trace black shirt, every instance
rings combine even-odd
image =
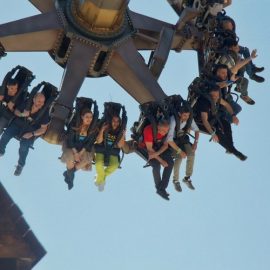
[[[209,100],[205,98],[201,97],[197,100],[197,102],[194,108],[195,116],[194,118],[196,122],[201,123],[202,121],[201,117],[201,113],[204,112],[208,114],[208,121],[210,121],[215,118],[215,115],[213,115],[211,107],[211,104]]]
[[[97,130],[90,133],[86,136],[83,136],[79,134],[79,131],[77,131],[73,128],[71,128],[68,132],[66,142],[67,147],[70,148],[74,148],[78,151],[80,151],[84,148],[88,151],[90,152],[96,139],[97,134]]]

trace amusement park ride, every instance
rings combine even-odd
[[[51,109],[51,122],[44,139],[50,143],[57,144],[66,120],[70,114],[76,97],[86,77],[99,77],[109,75],[131,95],[140,104],[150,101],[157,101],[163,99],[166,95],[157,81],[167,60],[170,51],[194,50],[198,52],[199,69],[204,66],[204,44],[206,34],[205,25],[209,17],[214,16],[225,7],[231,4],[231,0],[167,0],[179,17],[175,25],[164,22],[132,11],[128,8],[129,0],[29,0],[41,13],[41,14],[0,25],[0,54],[4,55],[8,52],[43,51],[48,52],[55,62],[64,68],[64,72],[58,96]],[[138,51],[147,50],[152,51],[148,65]]]

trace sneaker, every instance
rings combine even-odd
[[[159,189],[155,192],[162,197],[162,198],[166,200],[170,200],[168,196],[166,191],[165,190],[161,190]]]
[[[23,166],[19,165],[17,165],[15,170],[14,173],[15,176],[19,176],[22,172],[23,168]]]
[[[254,66],[253,71],[255,73],[259,73],[263,71],[264,71],[264,67],[258,67]]]
[[[174,186],[176,191],[178,192],[182,192],[182,189],[179,181],[173,181]]]
[[[189,176],[187,176],[183,179],[183,183],[185,183],[189,189],[194,190],[195,190],[195,187],[193,185],[191,180]]]
[[[246,96],[240,95],[240,98],[246,102],[246,103],[250,105],[254,105],[255,103],[255,101],[248,96]]]

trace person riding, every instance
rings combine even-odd
[[[201,96],[198,100],[194,107],[194,111],[195,115],[194,119],[200,130],[201,131],[206,132],[211,135],[211,141],[218,142],[221,146],[225,148],[227,153],[233,154],[241,160],[243,161],[247,159],[247,157],[236,149],[233,142],[231,125],[225,118],[220,115],[220,111],[222,107],[226,109],[231,116],[234,124],[238,125],[239,121],[230,105],[220,96],[220,88],[218,85],[209,83],[209,100],[205,97]]]
[[[219,64],[214,67],[213,72],[213,79],[217,85],[221,88],[221,95],[223,99],[229,103],[233,110],[235,115],[236,115],[241,112],[242,108],[233,98],[229,90],[229,87],[237,80],[233,77],[235,76],[231,76],[230,77],[231,73],[227,66],[223,64]],[[230,114],[228,112],[227,114],[228,119],[232,124],[232,119]]]
[[[0,95],[0,104],[1,102],[0,109],[0,135],[2,134],[4,130],[7,126],[11,119],[10,118],[5,116],[5,112],[7,111],[13,113],[14,113],[15,108],[23,102],[23,98],[24,97],[20,96],[14,101],[14,97],[17,95],[19,86],[18,82],[16,79],[10,78],[7,82],[6,89],[2,89],[4,90]]]
[[[266,80],[262,77],[257,75],[256,73],[258,73],[264,71],[264,67],[257,67],[251,60],[250,62],[246,64],[245,70],[249,76],[250,79],[260,83],[264,82]],[[221,28],[225,31],[230,31],[235,34],[236,28],[236,26],[234,20],[228,16],[225,16],[222,21],[221,24]],[[244,58],[245,59],[249,59],[251,55],[250,52],[249,48],[241,46],[239,46],[239,54],[241,54]]]
[[[190,105],[186,102],[180,109],[178,113],[179,121],[180,124],[178,130],[176,128],[176,122],[174,117],[172,116],[170,120],[170,128],[166,139],[169,145],[174,151],[173,155],[175,156],[173,172],[173,183],[176,191],[181,192],[182,190],[179,180],[179,173],[181,164],[183,159],[187,157],[186,166],[186,175],[183,179],[183,181],[189,188],[193,190],[195,189],[192,183],[191,177],[193,173],[194,162],[195,158],[195,151],[196,151],[199,138],[199,129],[193,118],[191,122],[190,127],[188,127],[188,121],[190,117],[191,109]],[[191,144],[187,132],[189,132],[189,129],[195,132],[195,139],[193,144]]]
[[[152,171],[156,189],[156,193],[166,200],[169,200],[169,195],[166,190],[167,186],[168,188],[169,181],[174,164],[170,149],[168,147],[168,142],[167,144],[166,139],[169,129],[169,120],[165,118],[160,118],[157,123],[157,127],[156,138],[154,138],[154,133],[153,126],[150,124],[145,127],[143,131],[143,141],[139,147],[146,148],[148,156],[148,164],[152,167]],[[161,166],[165,167],[164,168],[163,172],[161,177]]]
[[[97,134],[97,130],[94,126],[94,129],[91,128],[91,124],[93,120],[93,115],[92,111],[88,108],[84,108],[80,113],[80,120],[77,126],[73,126],[69,129],[65,140],[63,144],[63,153],[61,157],[61,161],[66,164],[66,170],[63,174],[65,178],[64,180],[67,184],[69,190],[73,188],[74,183],[75,172],[80,169],[85,170],[91,170],[92,166],[92,162],[94,154],[93,151],[93,147]]]
[[[247,104],[251,105],[256,104],[254,100],[248,96],[248,83],[249,83],[248,79],[244,77],[244,72],[243,68],[253,59],[257,58],[257,51],[253,50],[250,57],[246,59],[240,59],[239,54],[240,48],[238,44],[238,41],[232,38],[227,38],[224,42],[225,47],[227,51],[226,54],[222,55],[218,60],[218,64],[224,64],[228,67],[232,74],[233,75],[238,77],[239,78],[235,81],[237,86],[235,90],[241,93],[240,98],[244,100]]]
[[[125,131],[121,132],[121,118],[117,115],[112,115],[110,121],[103,124],[99,132],[96,140],[95,149],[95,163],[96,169],[95,184],[98,188],[99,191],[103,191],[106,183],[106,178],[114,172],[118,168],[120,164],[119,160],[120,160],[119,156],[121,148],[123,148],[125,143]],[[119,141],[116,140],[120,137]]]
[[[50,119],[49,114],[49,110],[44,111],[42,115],[40,115],[40,111],[41,112],[46,100],[44,94],[39,92],[34,97],[30,109],[27,108],[27,104],[26,102],[18,106],[15,110],[15,115],[17,116],[7,128],[1,137],[0,142],[0,155],[3,156],[5,152],[6,147],[10,140],[15,137],[19,137],[20,141],[18,166],[17,164],[14,174],[16,176],[20,175],[22,171],[25,164],[29,149],[33,144],[36,138],[42,135],[46,132]]]

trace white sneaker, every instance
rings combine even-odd
[[[103,183],[102,183],[98,185],[96,186],[98,186],[98,190],[99,192],[103,192],[104,191],[105,183],[104,181]]]

